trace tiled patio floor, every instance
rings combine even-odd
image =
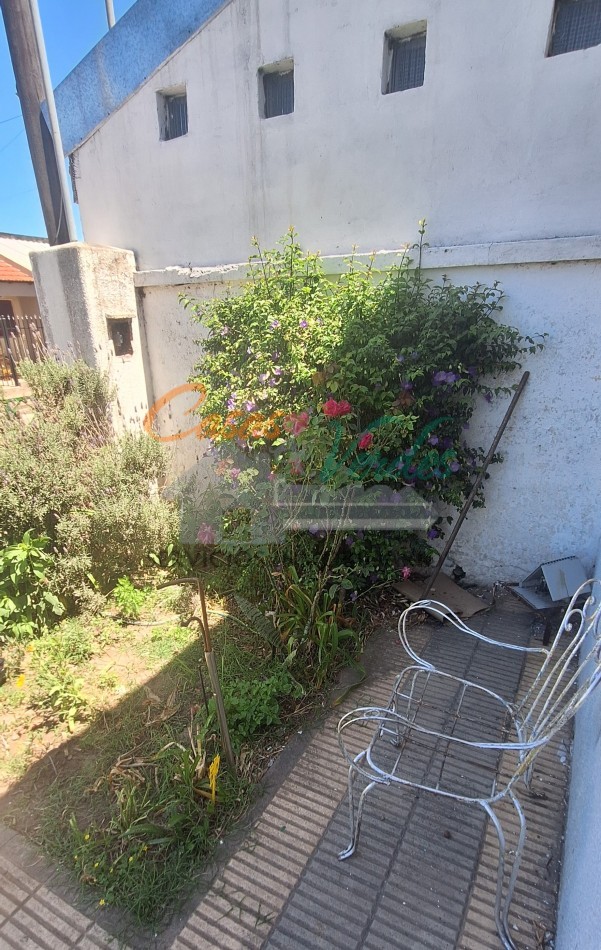
[[[346,770],[337,744],[336,725],[342,712],[355,706],[385,703],[404,658],[395,630],[381,631],[371,640],[367,653],[368,679],[310,735],[296,740],[303,748],[285,775],[277,764],[267,781],[272,796],[204,894],[189,903],[186,916],[157,938],[131,934],[129,945],[186,950],[193,948],[308,948],[352,948],[418,950],[492,950],[501,946],[493,923],[497,852],[495,832],[488,828],[483,812],[435,797],[378,788],[368,799],[359,849],[352,858],[340,864],[336,853],[347,844]],[[548,747],[539,758],[533,787],[544,791],[544,798],[521,796],[528,822],[528,840],[509,920],[519,947],[541,950],[552,938],[564,817],[569,736]],[[0,886],[0,912],[6,916],[0,927],[0,948],[106,947],[115,923],[98,915],[95,921],[52,896],[52,882],[34,881],[14,857]],[[531,677],[536,659],[523,669],[520,655],[481,645],[434,623],[421,625],[415,640],[427,644],[428,655],[451,672],[469,676],[509,697]],[[487,635],[523,644],[528,643],[532,614],[507,597],[495,609],[469,622]]]

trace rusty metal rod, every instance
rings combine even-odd
[[[462,508],[457,520],[440,556],[432,575],[428,580],[420,596],[425,597],[431,589],[439,574],[447,558],[451,548],[480,487],[493,456],[530,375],[528,371],[525,371],[517,387],[510,404],[505,414],[471,491]]]

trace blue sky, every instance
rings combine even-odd
[[[18,99],[16,95],[14,75],[8,49],[3,21],[0,14],[0,232],[46,236],[45,229]],[[57,85],[101,38],[107,30],[105,0],[39,0],[39,4],[53,86]],[[133,4],[135,0],[113,0],[117,20]]]

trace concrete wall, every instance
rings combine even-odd
[[[598,687],[577,715],[571,767],[568,819],[566,831],[558,912],[556,950],[595,950],[599,947],[601,930],[601,799],[599,792],[601,786],[601,688]],[[597,553],[594,576],[598,579],[594,591],[598,603],[601,598],[601,543]]]
[[[143,354],[133,281],[135,262],[132,252],[111,247],[96,247],[74,243],[45,249],[31,254],[36,289],[48,344],[65,355],[83,358],[88,364],[107,371],[117,391],[117,402],[114,421],[118,428],[139,429],[148,407]],[[132,355],[117,356],[109,330],[111,320],[130,319],[132,328]]]
[[[487,508],[471,510],[451,555],[472,577],[484,582],[519,580],[544,560],[575,554],[592,568],[597,533],[601,533],[601,514],[598,497],[601,445],[595,437],[601,421],[601,378],[598,355],[601,349],[598,291],[601,284],[601,241],[546,241],[514,244],[428,250],[424,258],[428,275],[437,280],[445,271],[456,284],[490,283],[499,278],[507,295],[500,319],[517,326],[524,334],[549,333],[544,352],[528,358],[524,365],[532,375],[500,447],[506,461],[492,468],[486,487]],[[136,273],[135,282],[144,292],[144,325],[149,347],[149,369],[153,400],[185,382],[197,357],[201,328],[190,320],[176,300],[181,290],[200,299],[239,285],[246,272],[243,268],[196,272],[185,269]],[[466,437],[471,444],[488,449],[509,401],[505,398],[490,406],[482,399]],[[183,415],[196,399],[192,393],[177,396],[157,417],[157,432],[168,436],[191,427],[190,417]],[[191,436],[170,444],[176,470],[184,470],[202,456],[205,446]],[[326,266],[335,273],[344,265],[340,258],[331,258]],[[382,268],[394,258],[383,254],[378,263]]]
[[[132,248],[142,268],[160,268],[174,264],[209,265],[247,259],[251,234],[269,246],[293,223],[305,244],[326,253],[347,253],[354,242],[363,250],[398,247],[415,239],[418,219],[427,218],[431,245],[449,245],[587,234],[599,232],[601,111],[593,105],[601,99],[601,46],[546,58],[554,0],[453,0],[343,0],[232,0],[137,89],[136,49],[132,47],[132,65],[122,61],[120,79],[126,89],[128,76],[132,94],[77,150],[79,200],[86,241]],[[428,20],[424,86],[384,96],[381,90],[385,30],[419,20]],[[266,119],[259,117],[258,68],[287,57],[295,58],[295,111],[290,115]],[[159,141],[157,91],[184,84],[188,90],[189,134],[170,141]],[[84,95],[91,79],[81,66],[68,81]]]

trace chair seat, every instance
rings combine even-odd
[[[501,750],[497,747],[482,749],[481,745],[519,741],[519,728],[516,724],[509,705],[499,696],[484,688],[446,673],[414,666],[406,669],[397,679],[387,706],[355,711],[364,714],[360,721],[368,725],[374,719],[374,731],[358,769],[368,780],[380,783],[406,785],[468,801],[494,800],[501,790],[498,783],[497,772]]]

